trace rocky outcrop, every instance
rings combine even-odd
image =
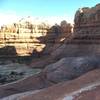
[[[74,22],[74,26],[73,33],[71,33],[69,34],[69,38],[64,38],[60,39],[65,41],[61,42],[60,41],[60,45],[54,45],[53,50],[51,53],[51,57],[52,56],[56,59],[60,59],[61,57],[76,56],[85,56],[89,55],[87,56],[94,55],[100,55],[100,45],[99,47],[100,41],[100,22],[99,18],[100,14],[100,4],[95,5],[97,6],[91,8],[85,7],[78,10],[75,15]],[[64,44],[61,44],[62,43]]]
[[[87,7],[81,8],[76,12],[75,17],[75,27],[80,28],[80,29],[84,27],[85,29],[85,27],[88,28],[87,26],[90,26],[94,28],[96,27],[97,29],[94,30],[96,31],[97,30],[100,24],[99,25],[100,19],[99,20],[100,12],[100,4],[95,5],[97,6],[91,8]],[[92,30],[89,32],[92,32],[93,28]],[[99,30],[98,31],[99,33]]]
[[[99,20],[100,14],[100,4],[95,5],[97,6],[91,8],[85,7],[80,9],[76,12],[74,22],[75,22],[74,31],[76,35],[77,40],[78,38],[81,39],[86,39],[90,41],[90,42],[95,41],[97,43],[98,42],[99,44],[99,40],[100,26],[100,18]]]
[[[45,75],[48,81],[50,81],[54,83],[59,83],[59,82],[71,80],[80,76],[84,74],[89,71],[93,70],[99,67],[100,65],[99,61],[100,62],[99,58],[100,59],[99,57],[90,56],[88,57],[73,57],[63,58],[57,62],[49,65],[47,66],[46,67],[43,71],[46,75]]]

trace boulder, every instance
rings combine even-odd
[[[51,81],[52,82],[56,83],[68,80],[71,80],[77,77],[78,77],[83,74],[91,70],[93,70],[99,67],[100,65],[99,60],[100,62],[99,57],[93,57],[95,56],[88,57],[88,56],[86,57],[71,57],[63,58],[57,62],[49,65],[47,66],[46,67],[43,71],[43,73],[45,73],[47,80]]]

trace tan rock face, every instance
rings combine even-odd
[[[63,21],[62,20],[61,25],[55,25],[51,27],[45,23],[32,24],[31,22],[25,20],[21,20],[21,21],[18,22],[20,23],[15,23],[11,25],[6,25],[1,27],[0,36],[0,48],[3,48],[9,46],[9,49],[5,50],[8,52],[10,48],[10,46],[15,48],[16,52],[16,55],[14,56],[19,55],[33,55],[34,53],[36,54],[40,54],[38,55],[42,54],[43,51],[44,53],[45,54],[49,53],[49,51],[53,48],[51,48],[54,44],[54,43],[59,41],[61,38],[61,41],[64,41],[64,37],[68,35],[66,34],[71,32],[71,25],[68,23]],[[1,52],[1,55],[4,55],[4,53],[2,54]],[[7,54],[10,55],[10,52]]]
[[[28,33],[19,33],[21,34],[13,33],[0,33],[0,55],[3,56],[8,55],[12,55],[12,52],[15,52],[13,56],[20,55],[31,55],[33,52],[33,50],[36,50],[38,54],[39,51],[39,53],[42,52],[45,47],[45,44],[44,43],[40,43],[40,41],[35,37],[34,36],[34,34]],[[34,38],[32,38],[33,36]],[[15,49],[12,49],[13,48]]]

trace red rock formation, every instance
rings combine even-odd
[[[62,45],[55,46],[53,52],[52,51],[51,56],[55,57],[57,60],[57,58],[60,59],[60,58],[66,56],[64,57],[69,56],[77,56],[94,55],[100,55],[100,45],[99,47],[100,41],[100,18],[99,20],[100,12],[100,4],[99,4],[94,7],[90,8],[87,7],[79,9],[76,13],[75,16],[74,23],[75,21],[74,28],[74,32],[69,35],[69,38],[65,38],[65,40]]]

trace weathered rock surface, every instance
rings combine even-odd
[[[100,84],[99,86],[95,86],[96,84],[95,85],[94,83],[94,87],[92,87],[89,89],[85,91],[83,91],[75,96],[75,100],[99,100],[100,98],[100,94],[99,96],[100,90]]]
[[[73,100],[71,99],[78,100],[99,100],[100,98],[99,99],[99,94],[100,88],[96,88],[100,86],[100,70],[96,69],[98,70],[91,71],[84,75],[74,80],[67,82],[63,82],[61,83],[50,87],[39,91],[30,91],[30,93],[27,93],[28,95],[19,94],[21,96],[17,97],[16,97],[18,94],[17,95],[13,95],[9,97],[1,99],[2,100],[7,100],[9,98],[11,100]]]
[[[17,81],[17,82],[5,85],[0,86],[0,97],[3,97],[8,96],[12,94],[21,93],[27,91],[41,89],[45,88],[58,83],[60,82],[67,81],[74,79],[92,70],[99,68],[100,64],[100,62],[99,57],[92,56],[90,57],[86,56],[88,57],[72,57],[64,58],[55,63],[51,64],[47,66],[46,67],[40,74],[28,77],[22,80]]]
[[[75,16],[74,23],[75,21],[74,26],[74,32],[69,34],[68,38],[62,38],[60,39],[64,41],[62,43],[59,39],[59,44],[58,44],[60,46],[56,47],[57,45],[56,43],[53,47],[51,54],[51,56],[55,58],[55,59],[59,59],[63,57],[78,56],[85,56],[89,55],[87,56],[96,55],[100,55],[100,45],[99,47],[100,41],[100,19],[99,21],[100,12],[99,14],[100,8],[100,4],[98,4],[94,7],[90,8],[86,7],[81,9],[77,11]]]
[[[88,33],[90,28],[91,26],[92,28],[91,27],[92,30],[90,30],[90,32],[96,32],[98,33],[100,30],[96,30],[98,29],[99,29],[98,26],[100,25],[99,21],[100,23],[99,15],[100,17],[100,4],[95,5],[97,6],[91,8],[87,7],[82,8],[77,11],[75,15],[75,25],[79,28],[81,29],[79,30],[83,29],[83,27],[89,30],[85,30],[88,31]],[[89,26],[89,27],[85,27],[85,26]],[[94,29],[96,29],[93,31],[91,31]]]
[[[9,83],[10,84],[0,85],[0,98],[8,96],[13,94],[25,92],[33,90],[37,90],[48,87],[48,86],[53,85],[51,83],[46,80],[45,80],[44,76],[43,76],[40,74],[36,75],[33,75],[22,79],[15,82]]]
[[[89,71],[92,70],[93,70],[100,67],[100,63],[98,62],[100,62],[100,58],[99,57],[91,56],[87,57],[89,56],[85,57],[73,57],[63,58],[57,62],[49,65],[47,66],[46,67],[43,71],[45,74],[46,72],[46,76],[47,80],[51,81],[52,82],[56,83],[68,80],[71,80],[75,78],[80,76],[80,75],[84,74]]]
[[[75,41],[78,42],[76,41],[80,40],[80,42],[86,41],[83,43],[94,43],[94,44],[98,43],[98,44],[100,43],[99,39],[100,37],[100,33],[99,35],[100,31],[100,17],[99,19],[100,15],[100,4],[95,5],[97,6],[91,8],[87,7],[82,8],[80,9],[76,12],[74,22],[75,22],[74,31],[76,36]]]

